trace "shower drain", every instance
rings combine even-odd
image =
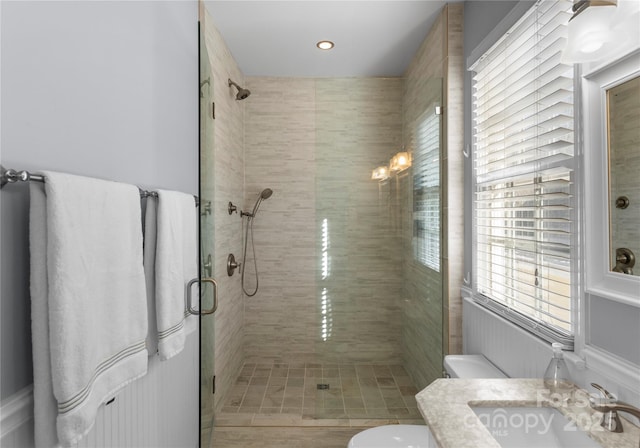
[[[317,389],[320,390],[326,390],[330,389],[330,385],[328,384],[317,384]]]

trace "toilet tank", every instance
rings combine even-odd
[[[487,359],[481,355],[446,355],[444,361],[444,367],[449,377],[454,378],[507,378],[507,376]]]

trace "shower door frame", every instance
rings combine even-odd
[[[213,146],[214,140],[213,101],[213,77],[205,43],[203,22],[199,20],[198,25],[199,107],[199,187],[200,208],[199,231],[200,315],[200,360],[200,415],[200,447],[211,447],[215,422],[214,404],[215,380],[215,314],[202,310],[215,310],[217,299],[217,288],[213,279],[215,275],[213,261],[215,257],[215,219],[213,204],[215,191],[214,174],[215,163]]]

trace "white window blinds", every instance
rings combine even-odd
[[[538,1],[472,68],[474,84],[475,237],[476,241],[475,266],[475,283],[476,295],[482,303],[523,327],[551,341],[561,341],[569,349],[573,343],[571,286],[572,276],[571,259],[574,137],[573,126],[573,67],[559,63],[565,42],[572,1]]]
[[[417,122],[415,139],[416,143],[412,164],[413,168],[413,202],[414,206],[413,223],[414,227],[413,236],[414,258],[421,263],[436,271],[440,271],[440,165],[439,161],[440,151],[440,117],[434,104],[429,109]]]

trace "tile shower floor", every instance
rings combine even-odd
[[[307,363],[293,364],[245,364],[222,408],[222,412],[216,416],[216,427],[233,426],[371,426],[385,422],[392,423],[424,423],[418,410],[414,396],[418,392],[404,368],[399,365],[364,365],[358,364],[344,365]]]

